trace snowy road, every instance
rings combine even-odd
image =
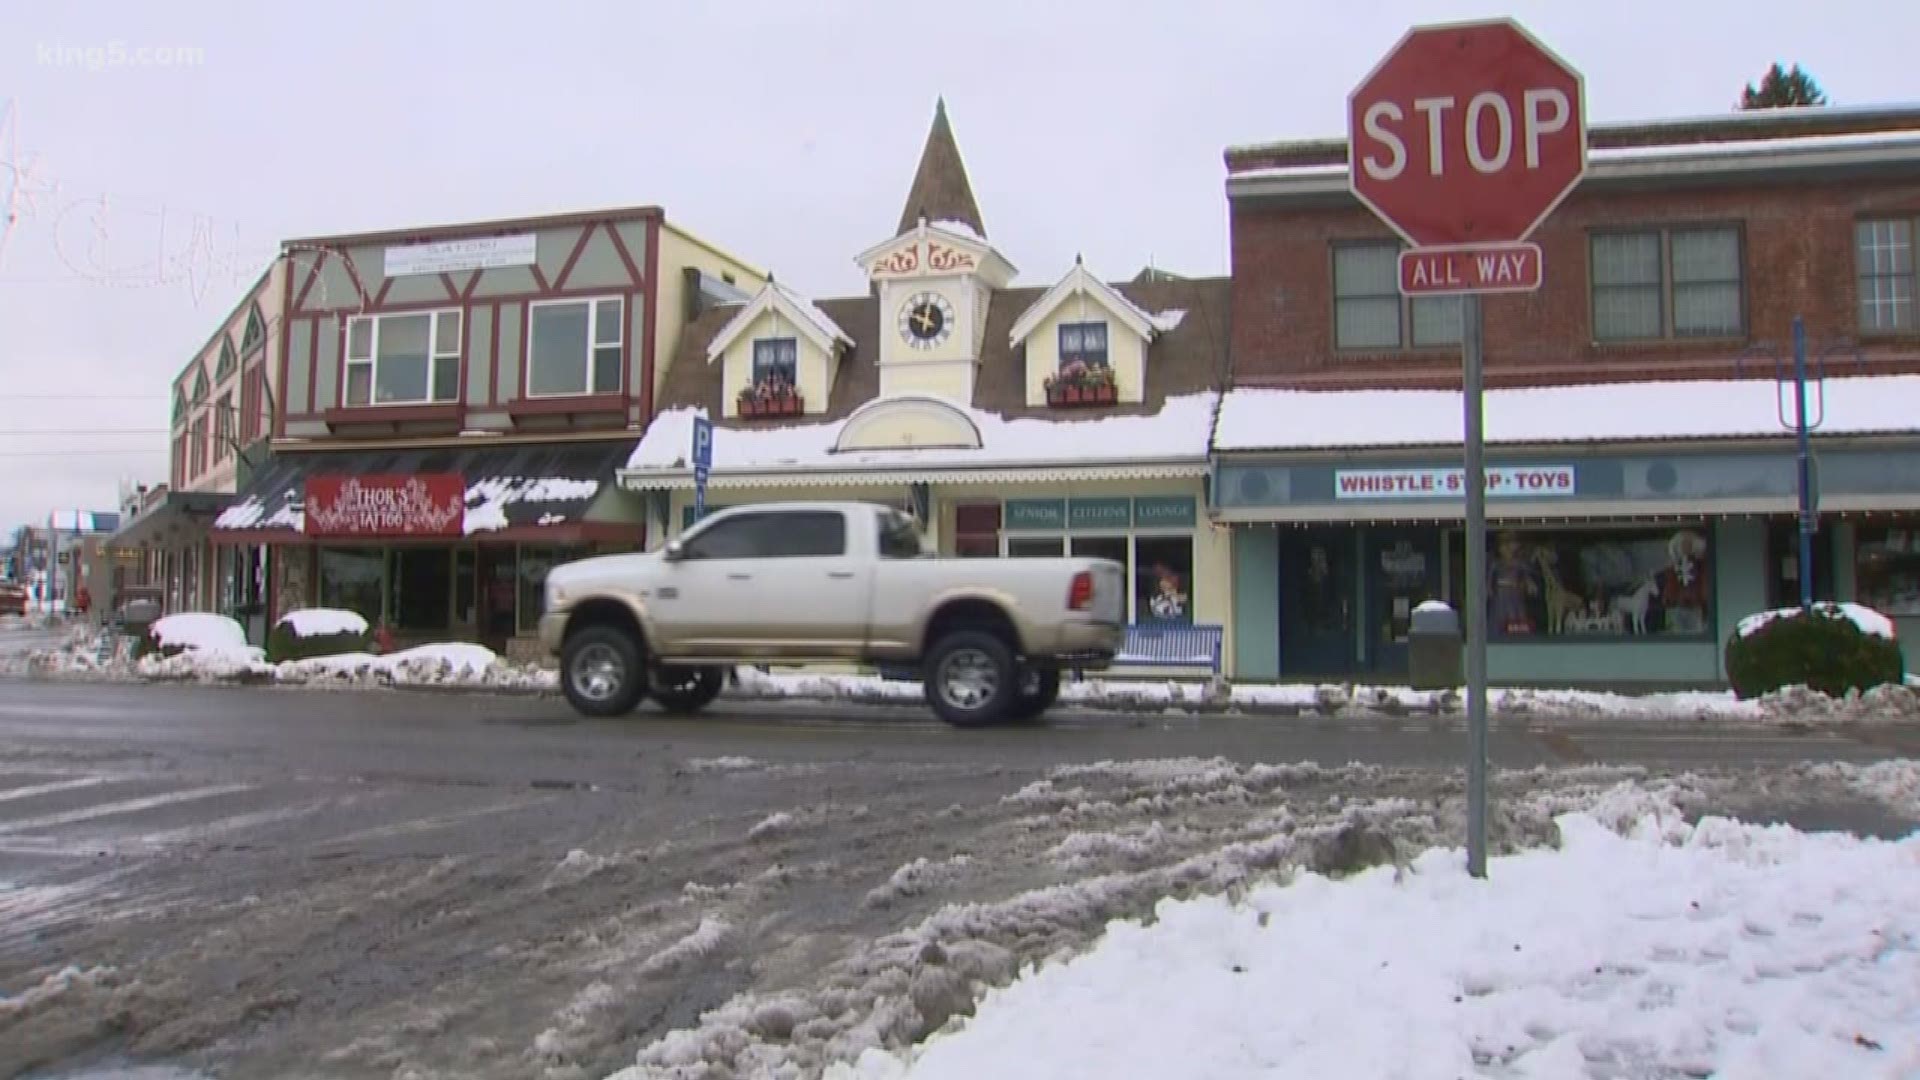
[[[557,700],[444,694],[251,690],[0,682],[0,1077],[109,1057],[179,1063],[222,1076],[599,1077],[642,1060],[652,1076],[705,1059],[728,1063],[713,1075],[762,1075],[782,1063],[807,1076],[874,1043],[914,1038],[969,1003],[974,984],[1006,982],[1018,964],[1085,943],[1111,918],[1144,913],[1160,894],[1224,890],[1260,870],[1296,861],[1337,870],[1458,838],[1460,732],[1414,719],[1384,726],[1252,718],[1068,715],[1042,728],[957,732],[917,711],[799,704],[734,707],[698,720],[579,721]],[[1881,799],[1852,779],[1854,765],[1920,753],[1911,734],[1657,727],[1610,723],[1501,728],[1493,736],[1501,842],[1538,843],[1554,810],[1594,796],[1617,779],[1693,772],[1679,783],[1700,808],[1887,835],[1915,827],[1912,802]]]

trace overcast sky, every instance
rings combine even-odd
[[[101,0],[84,4],[11,4],[0,49],[0,403],[0,529],[45,516],[50,507],[113,509],[119,480],[164,480],[169,382],[284,238],[657,202],[679,221],[818,296],[862,289],[852,256],[891,233],[938,95],[944,95],[990,236],[1031,284],[1054,280],[1080,252],[1101,276],[1128,277],[1148,262],[1192,275],[1227,271],[1222,149],[1229,144],[1342,134],[1344,95],[1410,24],[1510,13],[1584,72],[1592,120],[1723,113],[1772,60],[1803,63],[1839,105],[1914,100],[1920,5],[1892,0],[1784,4],[1772,0],[1513,4],[1192,0],[1153,5],[1097,0],[992,0],[936,5],[886,0],[588,3],[554,0],[532,7],[343,0],[321,5]]]

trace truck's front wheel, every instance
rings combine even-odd
[[[945,722],[959,727],[974,727],[994,723],[1003,717],[1018,692],[1018,667],[1008,645],[994,634],[965,629],[945,635],[935,642],[926,660],[925,694],[933,711]]]
[[[620,716],[633,711],[646,692],[646,681],[639,643],[623,630],[605,626],[590,626],[574,633],[567,638],[562,650],[560,679],[563,691],[571,706],[584,715],[596,717]]]

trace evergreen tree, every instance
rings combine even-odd
[[[1750,83],[1743,91],[1740,106],[1742,110],[1805,106],[1822,106],[1828,103],[1827,96],[1813,77],[1796,64],[1785,70],[1780,63],[1774,62],[1763,76],[1757,88]]]

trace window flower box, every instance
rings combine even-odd
[[[1044,384],[1047,402],[1052,407],[1108,406],[1117,403],[1117,384],[1112,369],[1105,365],[1091,365],[1081,360],[1074,360],[1065,365],[1058,373],[1048,376]]]
[[[743,388],[737,399],[737,413],[742,418],[769,418],[801,416],[804,412],[804,399],[792,385],[780,380],[768,380]]]

